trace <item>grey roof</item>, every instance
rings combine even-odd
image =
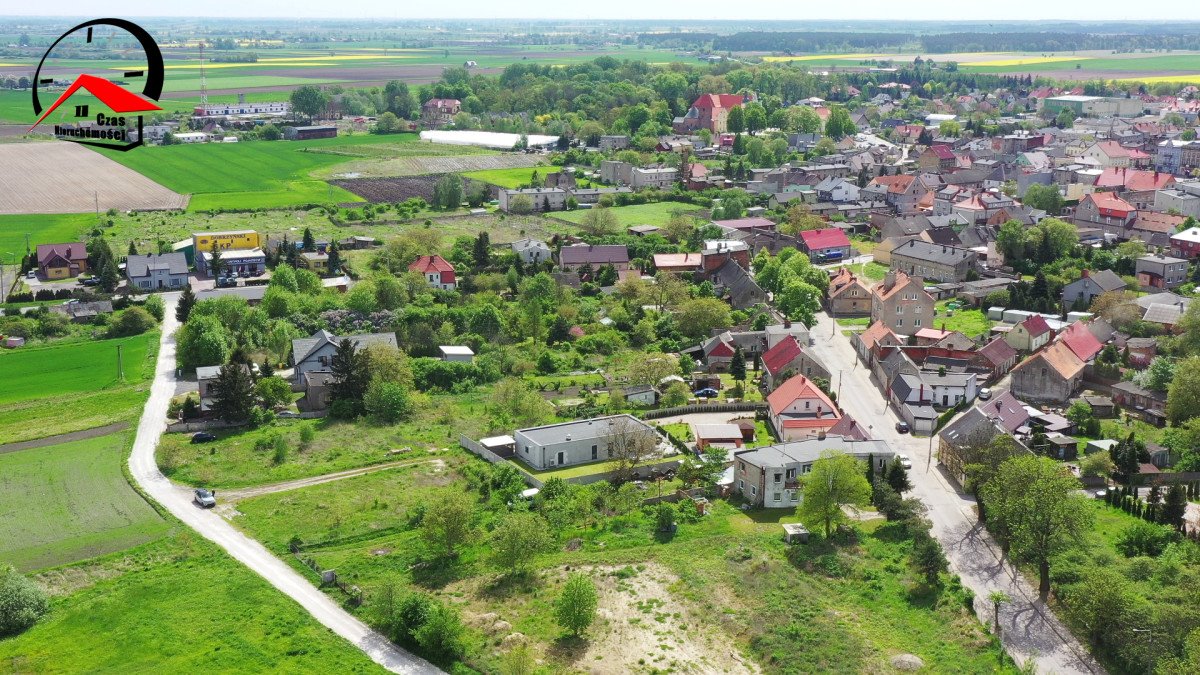
[[[186,258],[183,253],[164,253],[164,254],[130,255],[126,260],[126,266],[127,276],[131,278],[148,276],[151,270],[164,270],[172,274],[188,274],[188,268]]]
[[[653,385],[647,384],[641,384],[624,387],[623,391],[626,397],[653,391],[657,392],[657,389]]]
[[[945,245],[933,244],[918,239],[914,239],[892,250],[892,256],[898,255],[916,258],[920,260],[937,264],[955,265],[962,261],[977,256],[974,252],[968,249]]]
[[[887,458],[895,454],[885,441],[877,440],[858,441],[830,435],[823,439],[809,439],[763,447],[735,454],[736,459],[761,468],[781,467],[788,464],[814,462],[826,452],[839,452],[864,457],[872,453],[878,458]]]
[[[546,446],[565,441],[569,435],[571,440],[607,438],[612,432],[612,426],[618,420],[624,419],[632,422],[637,428],[648,431],[653,430],[643,422],[629,415],[625,414],[588,419],[517,430],[516,433],[522,435],[540,446]]]
[[[905,403],[904,406],[911,417],[915,419],[936,419],[938,414],[931,404],[925,403],[921,404],[909,403]]]
[[[722,287],[726,288],[730,304],[736,309],[744,308],[765,300],[767,296],[766,292],[760,287],[744,268],[734,260],[730,259],[717,269],[716,274]]]
[[[1162,304],[1173,305],[1183,303],[1185,307],[1190,303],[1190,299],[1170,292],[1162,292],[1138,297],[1135,302],[1144,309],[1146,309],[1155,304]]]
[[[217,288],[200,291],[196,294],[197,301],[211,300],[222,297],[230,296],[234,296],[243,298],[249,302],[261,301],[265,294],[268,287],[265,285],[256,285],[254,286],[248,286],[224,288]]]
[[[1116,274],[1110,270],[1099,270],[1095,271],[1090,271],[1088,278],[1092,281],[1105,292],[1118,290],[1126,287],[1126,283]],[[1083,280],[1083,276],[1075,281],[1068,285],[1074,284]]]
[[[560,260],[562,264],[600,264],[627,263],[629,260],[627,247],[623,245],[574,245],[560,248]]]
[[[212,379],[218,377],[222,366],[217,366],[205,366],[196,368],[196,374],[198,380]]]
[[[1143,318],[1144,321],[1156,323],[1173,325],[1177,323],[1184,311],[1181,305],[1153,304],[1147,308]]]
[[[953,447],[960,448],[973,444],[986,442],[1003,433],[1002,429],[978,408],[972,408],[945,427],[939,434],[939,438]]]
[[[370,344],[381,343],[397,347],[395,333],[382,333],[354,335],[342,337],[336,336],[322,328],[308,338],[301,338],[292,341],[293,355],[293,362],[297,364],[302,362],[326,344],[339,345],[343,339],[349,339],[356,347],[360,349]]]

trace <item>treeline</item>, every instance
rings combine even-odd
[[[837,32],[800,31],[792,32],[759,32],[755,31],[717,37],[712,42],[713,49],[719,51],[774,51],[815,52],[848,49],[893,49],[902,47],[917,40],[914,35],[899,33]]]

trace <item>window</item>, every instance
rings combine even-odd
[[[796,468],[787,469],[785,473],[786,474],[786,478],[790,480],[795,479],[796,475]]]
[[[812,464],[806,464],[802,466],[802,473],[806,474],[811,472]]]
[[[773,474],[775,484],[776,483],[780,483],[782,480],[782,474],[778,472],[777,472]]]
[[[595,461],[598,457],[598,445],[591,445],[591,459]]]
[[[751,486],[751,494],[752,496],[756,496],[756,488],[755,486]]]
[[[896,314],[898,314],[898,315],[903,313],[903,306],[898,305],[896,308]]]
[[[529,454],[530,451],[529,446],[524,446],[524,450],[525,454]]]
[[[777,492],[773,494],[773,501],[777,503],[781,502],[782,500],[782,494]]]
[[[914,322],[914,326],[919,328],[922,324],[922,320],[920,318],[916,318]]]
[[[903,319],[897,319],[896,322],[896,326],[897,328],[901,327],[905,324],[904,323]]]
[[[743,472],[745,471],[745,467],[744,462],[739,461],[738,464],[739,471]]]

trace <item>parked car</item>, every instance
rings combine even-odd
[[[910,459],[907,455],[903,454],[896,455],[899,460],[902,467],[907,470],[912,468],[912,463]]]
[[[216,504],[216,499],[213,493],[206,489],[202,488],[198,488],[194,490],[195,495],[194,500],[196,504],[202,508],[213,508]]]
[[[27,280],[28,279],[36,279],[37,274],[35,270],[29,270],[26,275]]]
[[[709,388],[703,388],[693,393],[698,398],[702,398],[704,399],[717,397],[719,394],[717,390],[711,387]]]
[[[215,441],[217,438],[214,434],[207,432],[196,432],[191,439],[191,444]]]
[[[909,433],[910,429],[908,423],[901,421],[902,422],[897,422],[895,427],[897,432],[902,434]]]
[[[217,277],[215,286],[219,288],[232,287],[237,287],[237,282],[236,278],[228,277]]]
[[[990,388],[985,387],[978,390],[978,398],[981,400],[987,400],[991,398],[992,393]]]
[[[80,284],[84,286],[96,286],[100,284],[100,281],[98,277],[93,276],[82,280]]]

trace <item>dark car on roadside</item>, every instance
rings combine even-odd
[[[213,493],[206,489],[202,488],[197,488],[194,492],[195,495],[194,500],[196,504],[202,508],[213,508],[216,504],[216,499]]]
[[[100,284],[100,279],[94,276],[82,280],[79,283],[84,286],[96,286]]]
[[[698,398],[704,398],[704,399],[717,397],[719,394],[717,390],[711,387],[709,388],[703,388],[693,393]]]
[[[208,432],[196,432],[191,439],[191,443],[202,443],[214,441],[217,439],[216,435]]]
[[[897,422],[895,427],[897,432],[902,434],[909,433],[910,429],[908,423],[904,422]]]

